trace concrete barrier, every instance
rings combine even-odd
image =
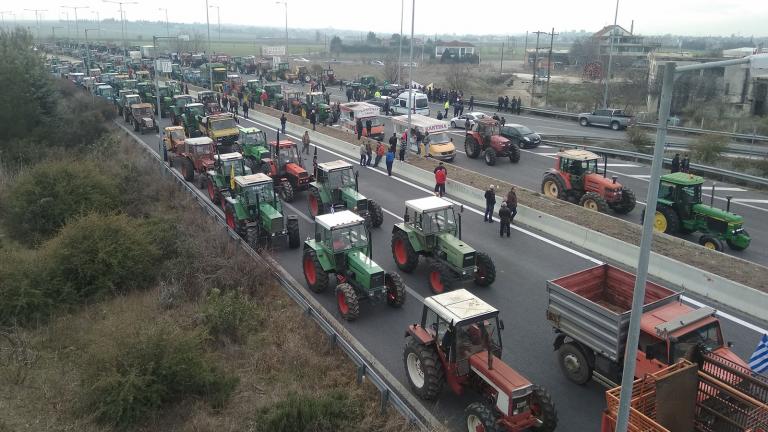
[[[768,309],[768,294],[653,252],[649,264],[649,274],[671,285],[676,286],[737,310],[756,318],[759,322],[765,322]],[[554,237],[565,243],[590,251],[596,254],[609,257],[617,263],[633,268],[638,264],[639,247],[528,207],[519,206],[516,221]],[[359,156],[359,150],[357,146],[292,123],[287,123],[286,132],[300,137],[305,131],[309,131],[312,142],[356,160]],[[484,191],[449,179],[446,186],[446,194],[484,210]],[[396,161],[392,171],[414,183],[431,189],[434,185],[434,177],[432,173],[409,164]],[[271,116],[251,110],[252,118],[275,127],[279,127],[279,120]],[[504,198],[499,197],[499,202]]]

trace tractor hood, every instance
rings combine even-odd
[[[716,219],[724,221],[731,224],[743,224],[743,217],[739,215],[734,214],[721,209],[713,207],[703,204],[695,204],[693,207],[693,211],[700,214]]]
[[[307,184],[311,181],[311,179],[307,171],[301,166],[295,163],[289,163],[285,165],[285,171],[289,174],[294,176],[298,179],[298,183],[302,185]]]
[[[141,119],[144,125],[148,127],[152,127],[154,126],[154,122],[153,118],[149,117],[142,117],[142,119]]]
[[[348,203],[352,206],[356,207],[358,212],[367,210],[367,198],[363,195],[358,192],[352,187],[346,187],[341,189],[342,199],[343,202]]]
[[[442,233],[437,236],[441,244],[445,248],[449,248],[453,250],[462,254],[471,253],[475,252],[475,249],[470,246],[450,233]]]
[[[374,275],[378,273],[383,273],[384,271],[376,262],[371,259],[362,251],[356,250],[348,254],[348,264],[351,270],[352,269],[358,274],[363,274]]]
[[[276,233],[282,231],[283,227],[283,218],[282,214],[269,203],[259,203],[260,216],[262,225],[268,229],[270,233]]]
[[[509,144],[509,140],[506,138],[500,135],[494,135],[492,136],[491,137],[491,142],[494,146],[497,145],[500,147],[505,146]]]

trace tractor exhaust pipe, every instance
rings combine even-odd
[[[710,207],[714,207],[713,206],[715,195],[715,183],[713,183],[711,190],[710,203]]]
[[[355,191],[358,192],[359,192],[359,179],[358,181],[359,175],[359,171],[355,171],[354,178],[355,176]]]
[[[727,197],[726,195],[727,202],[726,212],[730,212],[730,207],[733,196],[729,195]]]
[[[462,216],[460,212],[458,215],[458,237],[460,241],[462,237]]]
[[[603,175],[605,179],[607,176],[607,160],[608,158],[606,154],[603,154],[604,164],[604,170]],[[615,184],[615,181],[614,182]]]
[[[612,176],[612,183],[615,184],[617,183],[617,176]]]

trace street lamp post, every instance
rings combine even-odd
[[[285,9],[285,51],[286,59],[288,56],[288,2],[286,1],[277,1],[276,4],[283,4]]]
[[[91,12],[96,15],[96,20],[98,28],[98,36],[100,40],[102,38],[101,29],[101,24],[99,12],[100,11],[96,10]]]
[[[206,8],[207,35],[208,39],[208,54],[207,52],[208,59],[209,81],[209,89],[213,91],[213,81],[212,76],[211,59],[212,53],[211,48],[210,27],[209,12],[210,6],[209,8],[208,0],[205,0]]]
[[[675,78],[685,72],[701,70],[749,63],[752,68],[766,69],[768,65],[768,54],[758,54],[737,59],[682,66],[677,69],[675,61],[665,65],[662,86],[658,118],[657,131],[646,203],[646,211],[644,217],[635,285],[625,352],[625,358],[622,376],[619,409],[617,416],[616,432],[627,432],[635,369],[640,327],[652,238],[653,230],[653,224],[658,195],[658,188],[663,164],[664,148],[666,141],[668,122],[671,106]]]
[[[121,28],[122,40],[124,52],[124,57],[127,57],[126,32],[125,29],[125,22],[123,10],[123,5],[128,4],[137,4],[137,2],[133,1],[108,0],[107,0],[102,0],[103,2],[110,3],[119,4],[119,9],[121,20]]]
[[[62,6],[63,8],[72,9],[74,10],[75,20],[75,40],[76,42],[79,38],[79,34],[78,21],[77,10],[80,9],[86,9],[90,7],[86,6],[68,6],[64,5],[66,6]]]
[[[409,77],[408,90],[409,88],[407,108],[408,106],[408,129],[407,136],[409,141],[411,140],[412,132],[411,133],[412,112],[415,111],[415,103],[413,95],[413,81],[412,77],[413,57],[413,42],[414,38],[415,16],[415,0],[412,0],[412,16],[411,37],[409,43],[410,48],[409,61]],[[409,142],[405,144],[409,146]]]
[[[159,11],[163,11],[165,12],[166,24],[166,36],[170,38],[169,25],[168,12],[168,8],[158,8]]]
[[[619,3],[620,0],[617,0],[616,3],[614,23],[611,34],[607,72],[605,79],[605,84],[603,98],[603,108],[607,108],[608,98],[609,81],[611,77],[614,42],[616,32]]]
[[[399,85],[401,84],[402,52],[402,44],[403,28],[404,6],[404,0],[401,0],[401,22],[400,29],[399,46],[399,50],[397,68],[397,84]]]
[[[216,5],[211,5],[210,8],[216,8],[217,10],[217,14],[218,34],[218,41],[220,44],[221,40],[221,30],[220,11],[220,6]]]
[[[97,31],[100,29],[96,28],[88,28],[84,29],[85,35],[86,54],[87,52],[86,60],[86,75],[88,75],[89,70],[91,67],[90,55],[91,51],[88,42],[88,31]]]
[[[39,13],[47,11],[48,10],[40,9],[24,9],[27,11],[33,11],[35,14],[35,18],[37,26],[37,34],[38,40],[41,40],[41,31],[40,24]]]

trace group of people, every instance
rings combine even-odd
[[[517,199],[516,190],[513,185],[502,203],[498,213],[500,225],[500,237],[506,236],[510,238],[510,225],[514,223],[514,218],[517,213]],[[484,215],[484,222],[493,223],[493,214],[496,203],[496,188],[492,183],[485,192],[484,196],[486,203],[486,207]]]
[[[397,140],[395,134],[392,135],[395,136],[394,145],[391,138],[389,148],[382,141],[375,141],[375,149],[371,139],[366,139],[360,146],[360,165],[364,167],[369,167],[377,168],[382,159],[384,158],[388,176],[392,175],[392,169],[395,158]],[[373,163],[370,162],[373,158]]]
[[[520,116],[522,104],[520,97],[510,99],[508,96],[499,96],[497,100],[497,111],[501,111],[515,113]]]
[[[671,162],[671,173],[681,172],[688,173],[690,172],[690,161],[688,155],[684,156],[681,161],[679,153],[676,153]]]

